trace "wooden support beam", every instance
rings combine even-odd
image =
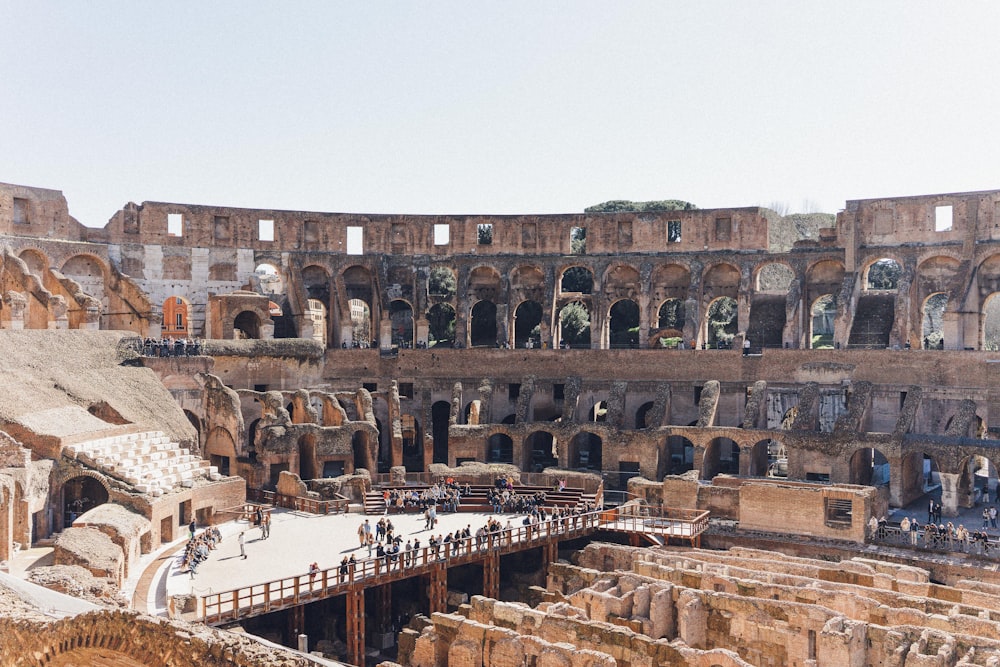
[[[428,575],[428,587],[429,613],[443,613],[447,611],[447,568],[444,562],[435,563]]]
[[[365,608],[364,589],[358,585],[348,591],[346,601],[347,662],[354,665],[365,665]]]
[[[392,597],[391,584],[384,584],[373,589],[373,598],[372,602],[376,608],[372,610],[375,623],[374,631],[380,633],[386,632],[391,629],[392,613]]]
[[[495,551],[491,551],[489,555],[483,562],[483,596],[498,599],[500,590],[500,558],[499,553]]]
[[[558,560],[558,540],[552,540],[542,544],[542,568],[545,575],[547,578],[550,565]]]

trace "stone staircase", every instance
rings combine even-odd
[[[66,446],[63,451],[64,455],[132,485],[139,492],[159,496],[178,485],[190,486],[196,478],[221,479],[217,468],[173,442],[162,431],[148,431],[106,436]]]

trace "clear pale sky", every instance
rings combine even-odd
[[[703,208],[784,203],[790,210],[838,211],[847,199],[1000,188],[1000,2],[607,1],[395,2],[15,2],[0,0],[0,181],[64,190],[72,214],[86,225],[101,226],[127,201],[162,201],[316,211],[423,213],[569,213],[608,199],[685,199]]]

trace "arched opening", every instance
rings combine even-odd
[[[63,486],[64,528],[68,528],[82,514],[109,501],[109,492],[100,481],[88,475],[81,475],[68,479]]]
[[[903,479],[902,484],[905,498],[915,499],[930,493],[932,498],[940,498],[940,479],[939,468],[934,458],[922,452],[912,452],[904,457],[902,468]]]
[[[757,272],[756,277],[756,292],[769,292],[787,294],[791,286],[795,279],[795,274],[793,270],[785,264],[778,262],[772,262],[761,266]]]
[[[493,434],[488,440],[487,445],[487,463],[500,463],[513,464],[513,442],[510,436],[502,433]]]
[[[500,423],[510,425],[514,424],[516,421],[516,414],[509,414],[503,418]]]
[[[247,445],[248,455],[251,462],[256,462],[256,451],[255,446],[259,422],[261,421],[259,417],[250,423],[247,429]]]
[[[476,303],[471,310],[470,337],[470,344],[474,347],[497,347],[497,324],[496,317],[497,307],[493,302],[484,300]]]
[[[398,348],[409,348],[413,347],[414,339],[413,310],[409,303],[401,300],[394,300],[390,302],[390,315],[392,335],[392,346]]]
[[[832,349],[834,345],[834,323],[836,315],[836,302],[834,296],[830,294],[820,296],[814,302],[811,309],[811,319],[810,348],[815,349]]]
[[[259,316],[255,313],[251,311],[243,311],[237,315],[234,321],[234,338],[241,339],[259,339],[261,322]]]
[[[427,313],[428,325],[428,347],[453,347],[455,340],[455,331],[456,313],[454,308],[449,304],[439,303],[431,307]]]
[[[166,299],[163,304],[162,327],[162,337],[167,338],[186,338],[192,336],[189,328],[190,310],[190,303],[186,298],[179,296],[171,296]]]
[[[463,411],[464,421],[463,423],[467,425],[476,425],[480,424],[481,401],[477,399],[467,403]]]
[[[781,478],[788,478],[788,467],[787,454],[783,443],[772,438],[755,443],[751,453],[751,458],[749,472],[751,476],[762,476]]]
[[[535,301],[528,300],[521,303],[515,311],[514,319],[514,340],[516,348],[532,347],[541,348],[541,331],[540,327],[542,316],[542,306]]]
[[[306,480],[314,479],[317,477],[316,444],[315,436],[311,434],[305,434],[298,439],[298,449],[299,469],[298,473],[301,479]]]
[[[592,293],[594,280],[592,272],[587,268],[580,266],[574,266],[564,270],[560,283],[560,291],[563,293],[577,293],[585,295]]]
[[[582,302],[577,301],[564,305],[559,313],[559,342],[562,347],[589,349],[591,345],[591,328],[590,313],[586,305]]]
[[[924,302],[922,310],[922,349],[944,350],[944,343],[943,320],[948,301],[948,294],[939,292],[929,296]]]
[[[412,415],[405,414],[400,417],[402,433],[402,445],[403,463],[408,471],[422,471],[424,468],[422,440],[419,423]]]
[[[433,462],[448,464],[448,431],[451,408],[450,404],[446,401],[438,401],[432,404],[432,427],[433,449]]]
[[[524,442],[526,464],[526,470],[532,472],[542,472],[545,468],[558,466],[558,452],[556,446],[557,441],[551,433],[543,431],[536,431],[529,435]]]
[[[653,408],[654,404],[651,400],[643,404],[636,412],[635,425],[635,429],[642,429],[656,426],[653,424],[647,423],[647,413]]]
[[[205,443],[204,452],[212,466],[216,467],[221,475],[226,476],[230,475],[231,465],[237,456],[236,449],[232,434],[228,430],[217,426],[211,430]],[[251,439],[254,434],[250,434]]]
[[[902,272],[898,261],[888,258],[881,258],[869,265],[865,275],[866,292],[859,296],[848,343],[850,348],[877,349],[888,347],[895,317],[895,304],[899,280]]]
[[[353,346],[356,347],[366,348],[371,347],[373,339],[371,310],[367,302],[357,298],[349,299],[349,308],[351,324],[351,334]]]
[[[707,310],[706,323],[706,340],[710,348],[718,349],[731,347],[734,338],[738,331],[738,312],[736,299],[729,297],[721,297],[711,302]]]
[[[364,468],[374,473],[373,467],[377,464],[372,459],[369,434],[363,430],[357,430],[352,434],[351,447],[352,445],[353,463],[355,472],[359,468]]]
[[[569,443],[569,467],[578,469],[595,470],[602,470],[602,448],[603,442],[601,438],[595,434],[588,432],[579,432]]]
[[[639,307],[637,303],[629,299],[623,299],[614,303],[609,310],[609,348],[639,348]]]
[[[887,459],[882,452],[875,448],[861,448],[852,455],[850,461],[850,483],[867,486],[888,486],[890,482],[890,467]]]
[[[661,481],[667,475],[680,475],[694,468],[694,444],[684,436],[667,436],[665,450],[658,463],[657,480]]]
[[[986,456],[974,455],[969,458],[966,470],[971,477],[969,486],[975,503],[988,503],[995,504],[997,500],[998,472],[996,467]]]
[[[738,445],[731,439],[723,437],[717,437],[711,441],[705,451],[702,469],[702,479],[711,479],[720,474],[739,475],[739,459],[740,453]]]
[[[683,331],[686,321],[686,314],[684,301],[678,298],[671,298],[665,300],[660,306],[657,312],[657,330],[651,333],[651,338],[650,347],[669,348],[677,348],[683,340]]]
[[[453,298],[456,292],[456,280],[454,271],[447,267],[443,266],[436,266],[430,270],[427,284],[428,296],[439,299],[449,299]]]
[[[1000,298],[997,298],[1000,293],[992,293],[987,297],[983,311],[982,322],[982,349],[992,351],[996,351],[1000,350]]]
[[[254,275],[254,281],[257,285],[260,293],[266,295],[277,295],[284,294],[284,281],[277,267],[269,263],[261,263],[255,268]]]

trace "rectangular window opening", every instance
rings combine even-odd
[[[553,400],[564,400],[565,396],[565,384],[553,384]]]
[[[479,245],[491,245],[493,238],[493,225],[489,223],[480,223],[477,227],[477,240]]]
[[[266,392],[268,389],[268,385],[266,384],[255,384],[254,387],[254,391],[262,393]]]
[[[230,238],[230,218],[227,216],[214,216],[214,236],[216,239],[225,240]]]
[[[731,237],[732,223],[731,218],[725,217],[723,218],[715,218],[715,235],[717,241],[730,241]]]
[[[935,206],[935,232],[944,232],[951,231],[953,226],[953,208],[951,205]]]
[[[852,501],[848,499],[824,498],[826,521],[827,523],[844,524],[851,524],[853,507]]]
[[[307,220],[304,223],[304,236],[306,242],[317,242],[319,239],[319,231],[317,221]]]
[[[27,199],[13,197],[13,220],[14,224],[30,224],[29,215],[29,203]]]
[[[266,219],[260,219],[258,226],[258,240],[263,241],[274,241],[274,220]]]
[[[179,237],[183,236],[183,215],[179,213],[169,213],[167,216],[167,234],[170,236],[174,236]]]
[[[434,245],[440,246],[449,244],[450,240],[450,225],[446,224],[434,224]]]
[[[347,246],[346,251],[348,255],[359,255],[363,254],[363,227],[357,226],[348,226],[346,232],[346,242]]]
[[[377,387],[378,387],[377,383],[367,382],[363,384],[363,388],[371,393],[377,392]]]
[[[402,398],[412,399],[414,394],[414,387],[413,383],[399,383],[399,397]]]
[[[570,248],[571,254],[586,254],[586,228],[580,227],[572,227],[570,235]]]
[[[516,400],[519,396],[521,387],[521,383],[513,383],[508,385],[508,396],[510,400]]]
[[[682,222],[679,220],[672,220],[667,222],[667,243],[677,243],[681,242],[682,236]]]

